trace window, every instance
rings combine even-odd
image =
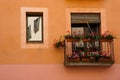
[[[76,32],[76,30],[78,30],[83,31],[81,33],[89,34],[90,33],[100,33],[100,26],[101,22],[100,17],[100,13],[71,13],[71,21],[72,33]]]
[[[26,7],[22,7],[21,10],[21,47],[24,48],[47,48],[49,47],[48,42],[49,42],[48,39],[48,9],[46,8],[40,8]]]
[[[100,17],[100,13],[71,13],[71,26],[72,32],[71,30],[73,36],[74,35],[78,35],[76,34],[83,35],[87,35],[91,34],[92,35],[96,34],[100,34],[100,26],[101,22]],[[89,50],[90,48],[93,49],[97,49],[99,52],[100,49],[99,42],[87,42],[79,41],[81,42],[76,42],[72,44],[73,48],[72,48],[74,52],[75,48],[81,48],[79,50],[85,49],[83,50],[87,52],[88,48],[89,47],[90,47]],[[83,55],[87,55],[87,53],[83,52]]]
[[[26,24],[27,22],[26,27],[26,36],[27,34],[26,38],[27,42],[43,42],[43,13],[33,12],[29,13],[28,11],[26,14]]]

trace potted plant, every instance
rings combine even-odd
[[[68,30],[66,36],[65,34],[63,39],[61,36],[59,39],[55,40],[54,39],[54,43],[53,46],[58,48],[64,46],[65,42],[65,40],[68,42],[77,42],[81,40],[84,42],[97,41],[101,41],[106,42],[111,41],[116,38],[114,37],[116,36],[112,35],[109,31],[106,31],[102,34],[98,34],[94,33],[90,34],[83,34],[85,35],[79,34],[73,34],[75,35],[70,34],[70,33]]]
[[[65,42],[64,37],[63,39],[61,35],[59,39],[55,39],[53,45],[53,46],[57,48],[64,47],[65,43],[64,40]]]
[[[67,56],[66,58],[67,62],[79,62],[80,60],[80,58],[78,54],[74,52],[73,52],[71,56]]]

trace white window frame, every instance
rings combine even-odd
[[[21,10],[21,47],[24,48],[48,48],[49,44],[48,46],[48,9],[46,8],[41,8],[27,7],[22,7]],[[44,27],[43,32],[43,41],[44,39],[43,43],[27,43],[26,40],[26,34],[27,36],[26,31],[26,12],[42,12],[43,14],[43,29]]]

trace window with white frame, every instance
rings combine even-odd
[[[49,44],[48,46],[48,10],[47,8],[43,8],[27,7],[22,7],[21,10],[21,47],[24,48],[48,48]]]

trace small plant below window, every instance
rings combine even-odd
[[[60,47],[64,47],[65,43],[64,44],[64,39],[61,35],[59,39],[55,39],[53,45],[53,47],[60,48]]]

